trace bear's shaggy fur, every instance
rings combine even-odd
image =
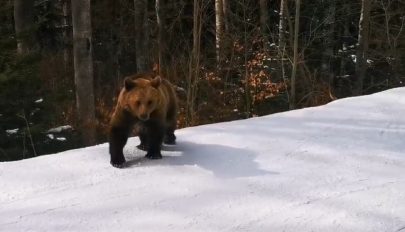
[[[137,147],[147,151],[146,157],[150,159],[162,159],[161,148],[162,142],[169,144],[175,144],[175,137],[174,132],[176,128],[177,104],[176,94],[171,83],[168,81],[152,74],[136,74],[125,78],[124,85],[119,95],[116,107],[110,122],[109,139],[109,149],[111,157],[110,163],[115,167],[122,167],[125,161],[123,149],[134,125],[140,138],[141,144]]]

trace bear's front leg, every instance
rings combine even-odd
[[[148,143],[149,145],[148,139],[148,135],[147,130],[146,128],[142,128],[139,133],[140,144],[136,147],[141,150],[146,151],[148,150]]]
[[[127,141],[129,133],[129,129],[124,127],[113,127],[110,129],[109,140],[109,149],[111,158],[110,161],[111,165],[117,168],[122,168],[126,160],[123,154],[123,149]]]
[[[162,158],[161,151],[161,147],[164,135],[164,128],[162,124],[158,122],[154,121],[147,123],[148,130],[147,137],[148,143],[147,154],[144,156],[150,159],[160,159]]]

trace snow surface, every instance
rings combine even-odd
[[[17,129],[12,129],[6,130],[6,133],[9,135],[17,134],[19,130],[19,128],[15,128]]]
[[[294,111],[245,120],[188,128],[177,131],[178,145],[164,148],[163,160],[147,160],[143,157],[145,153],[136,149],[138,138],[131,138],[124,151],[130,167],[123,169],[113,168],[110,164],[107,144],[14,162],[0,163],[0,231],[202,231],[317,231],[394,232],[405,231],[405,88],[399,88],[369,96],[339,100],[324,106]]]
[[[47,132],[48,133],[60,133],[67,130],[71,130],[72,128],[72,126],[68,125],[63,125],[65,126],[61,126],[49,129]]]

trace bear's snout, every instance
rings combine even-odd
[[[140,120],[145,121],[149,119],[149,115],[145,113],[146,114],[140,114],[139,117]]]

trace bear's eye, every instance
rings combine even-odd
[[[152,103],[152,101],[150,100],[146,103],[150,106]]]
[[[136,105],[137,107],[140,106],[141,102],[140,101],[136,101],[135,103],[135,107]]]

